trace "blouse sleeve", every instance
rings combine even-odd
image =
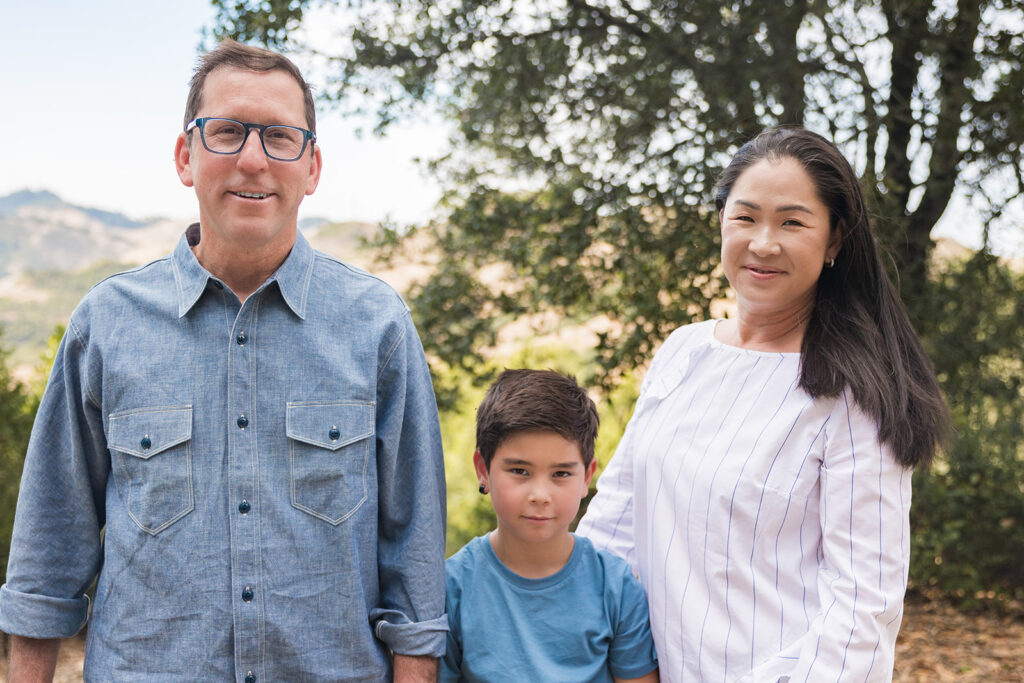
[[[811,623],[811,629],[797,645],[798,659],[789,681],[888,681],[892,678],[895,643],[902,616],[910,555],[909,512],[911,497],[911,472],[896,462],[887,446],[879,443],[877,424],[856,406],[846,391],[838,400],[829,422],[828,441],[820,473],[820,518],[822,541],[818,587],[821,607]]]
[[[577,534],[589,538],[596,548],[608,551],[622,558],[632,566],[636,567],[633,519],[633,469],[632,434],[635,430],[635,414],[628,424],[615,452],[597,481],[597,493],[591,501],[576,530]]]
[[[608,551],[626,560],[635,570],[637,566],[635,543],[634,510],[635,489],[634,484],[637,434],[641,429],[638,425],[646,411],[651,396],[678,383],[685,372],[685,350],[698,325],[681,327],[673,332],[655,355],[643,381],[634,412],[612,457],[600,475],[597,484],[597,491],[575,532],[590,539],[596,548]]]

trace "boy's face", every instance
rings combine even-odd
[[[497,449],[488,470],[478,451],[473,455],[479,482],[489,489],[498,521],[499,532],[526,543],[540,543],[562,539],[578,511],[581,500],[587,495],[590,481],[596,468],[596,460],[585,468],[578,445],[553,432],[523,432],[508,438]]]

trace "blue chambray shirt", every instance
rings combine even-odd
[[[86,645],[85,679],[99,681],[376,681],[390,678],[387,652],[440,656],[445,648],[444,583],[445,486],[437,411],[423,351],[406,306],[384,282],[312,249],[300,233],[286,262],[244,303],[200,266],[188,245],[199,238],[195,225],[180,240],[172,256],[109,278],[92,290],[73,313],[34,426],[21,485],[6,585],[0,588],[0,630],[31,637],[69,637],[88,619],[85,593],[99,574]]]

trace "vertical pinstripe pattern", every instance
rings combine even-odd
[[[833,400],[813,400],[798,387],[799,354],[760,353],[722,345],[713,338],[713,321],[677,329],[656,355],[619,448],[598,482],[598,494],[576,531],[634,564],[647,591],[663,681],[882,681],[891,680],[894,644],[901,617],[909,555],[910,477],[877,441],[877,428],[845,394]]]

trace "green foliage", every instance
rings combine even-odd
[[[417,329],[434,331],[429,340],[421,333],[425,348],[437,359],[431,366],[432,377],[439,407],[449,408],[459,395],[459,383],[444,374],[434,371],[443,358],[452,363],[452,367],[469,373],[481,363],[472,354],[448,354],[447,350],[484,338],[493,343],[496,338],[496,329],[489,318],[472,316],[472,310],[485,311],[487,293],[473,278],[469,273],[458,265],[453,264],[439,277],[432,277],[425,283],[414,284],[411,293],[417,303],[423,301],[423,305],[414,305],[412,309]],[[478,385],[487,379],[487,375],[481,375],[474,384]]]
[[[981,252],[963,263],[953,263],[935,276],[929,300],[934,313],[923,333],[951,409],[955,433],[949,449],[930,471],[916,473],[912,517],[913,539],[911,579],[920,588],[938,588],[969,603],[988,597],[1024,597],[1024,448],[1024,342],[1020,322],[1024,317],[1024,277]]]
[[[246,2],[241,2],[234,0],[211,0],[212,5],[217,11],[220,28],[213,33],[216,38],[231,36],[242,42],[257,40],[271,47],[282,48],[286,44],[288,34],[299,26],[302,16],[302,6],[306,3],[295,0],[261,0]]]
[[[26,386],[12,377],[8,368],[9,352],[0,346],[0,566],[5,577],[19,485],[24,459],[35,411],[38,403]]]
[[[598,338],[597,357],[605,372],[598,380],[611,386],[618,370],[642,365],[667,331],[709,313],[711,300],[722,295],[724,280],[712,275],[719,235],[702,209],[677,208],[657,216],[639,207],[623,207],[617,215],[603,216],[599,205],[577,206],[572,186],[553,186],[529,196],[513,196],[478,185],[464,204],[453,207],[445,224],[426,227],[443,254],[439,270],[421,289],[411,291],[416,312],[428,331],[430,352],[454,362],[478,358],[479,351],[493,344],[493,331],[508,318],[547,309],[567,317],[584,319],[603,313],[617,323]],[[479,270],[494,262],[509,264],[513,276],[496,287],[476,280]],[[643,220],[644,229],[634,227]]]
[[[444,3],[397,0],[217,0],[217,33],[316,55],[324,66],[323,98],[335,105],[355,93],[384,127],[426,106],[440,112],[453,126],[451,152],[432,166],[446,188],[444,221],[428,230],[443,256],[435,278],[416,299],[428,352],[453,364],[478,362],[503,316],[547,308],[576,319],[608,314],[616,324],[598,345],[598,359],[609,374],[641,364],[672,328],[705,315],[724,284],[712,275],[718,258],[714,217],[706,212],[716,174],[736,147],[764,125],[802,123],[832,136],[857,165],[879,220],[879,236],[893,257],[912,319],[921,322],[933,227],[957,189],[971,199],[987,224],[1024,191],[1023,36],[1024,7],[1018,0],[879,2],[800,0],[785,3],[664,0],[639,4],[584,0],[543,3],[460,0]],[[306,45],[292,40],[310,10],[339,7],[338,34],[330,45]],[[515,275],[505,287],[483,287],[477,278],[479,264],[509,263]]]
[[[458,385],[459,399],[441,410],[440,417],[445,459],[445,471],[447,486],[447,540],[446,555],[451,555],[473,538],[495,528],[496,519],[488,497],[479,494],[472,458],[475,447],[475,411],[487,388],[474,383],[472,375],[453,369],[440,373],[446,379],[449,386]]]

